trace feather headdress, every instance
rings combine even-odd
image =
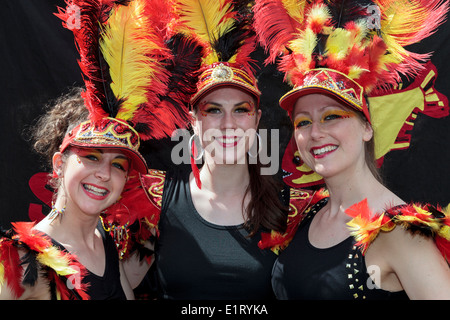
[[[192,83],[197,81],[196,71],[200,62],[201,50],[198,43],[192,39],[177,35],[170,28],[174,12],[168,0],[131,0],[126,1],[98,0],[66,0],[67,9],[59,8],[56,15],[63,20],[63,25],[73,31],[77,47],[80,54],[79,64],[82,71],[86,89],[82,96],[90,115],[90,120],[79,125],[67,135],[61,147],[61,152],[69,145],[103,148],[110,147],[123,149],[132,158],[132,167],[141,172],[147,172],[147,167],[145,161],[138,151],[141,140],[170,136],[175,129],[185,126],[188,120],[187,103],[192,90]],[[180,68],[176,65],[183,62],[179,57],[187,47],[191,50],[190,64]],[[181,82],[181,86],[169,84],[175,81]]]
[[[257,81],[251,63],[250,55],[256,47],[256,35],[252,27],[252,15],[250,0],[237,1],[227,0],[173,0],[174,7],[175,5],[179,30],[185,34],[197,38],[204,48],[201,65],[199,69],[200,73],[195,94],[192,95],[190,102],[191,106],[195,106],[201,98],[215,88],[223,86],[230,86],[240,88],[254,97],[259,106],[260,91],[257,86]],[[201,189],[201,184],[198,168],[193,157],[191,157],[191,165],[197,185]],[[193,143],[191,149],[191,155],[197,154],[196,147]]]
[[[176,0],[174,3],[179,20],[182,25],[181,31],[188,35],[194,35],[205,48],[201,66],[201,72],[197,86],[197,91],[190,101],[194,106],[202,96],[217,86],[230,85],[238,87],[248,92],[259,101],[260,92],[257,86],[257,82],[252,68],[250,55],[256,47],[256,36],[251,25],[252,13],[250,9],[249,1],[213,0]]]
[[[320,0],[313,1],[301,0],[257,0],[254,8],[255,16],[255,27],[261,43],[269,52],[268,62],[273,62],[281,55],[278,68],[286,74],[286,79],[294,89],[281,98],[280,105],[289,112],[299,95],[317,91],[330,93],[356,109],[363,112],[370,122],[370,117],[364,97],[373,93],[379,94],[400,81],[400,75],[415,76],[423,69],[422,64],[430,55],[409,52],[405,46],[418,42],[432,34],[445,19],[445,15],[448,10],[448,2],[441,0]]]

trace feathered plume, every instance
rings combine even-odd
[[[274,62],[279,55],[286,53],[288,43],[293,40],[300,30],[303,23],[305,6],[308,0],[269,0],[267,1],[256,1],[254,7],[255,18],[254,24],[255,28],[259,34],[259,40],[264,48],[269,50],[269,56],[266,62]]]
[[[423,69],[423,62],[429,59],[431,53],[421,54],[411,52],[405,49],[406,46],[419,42],[432,34],[436,31],[438,26],[445,22],[449,6],[448,1],[440,0],[402,0],[398,1],[388,0],[379,0],[375,2],[379,7],[382,15],[380,23],[381,29],[381,36],[387,48],[388,57],[394,62],[387,66],[389,72],[395,70],[408,76],[414,76]]]
[[[204,47],[209,49],[206,53],[205,60],[205,64],[211,64],[220,60],[217,53],[212,50],[211,45],[217,41],[232,25],[234,21],[231,1],[217,1],[195,0],[180,0],[175,2],[177,3],[179,17],[185,27],[183,31],[187,34],[195,34],[201,42]]]
[[[106,23],[110,12],[114,4],[114,0],[66,0],[67,8],[62,8],[58,7],[58,13],[54,14],[63,21],[63,26],[73,32],[76,46],[80,55],[78,62],[83,75],[86,90],[83,93],[83,97],[90,114],[93,119],[97,119],[108,116],[111,112],[107,109],[109,105],[116,105],[118,101],[106,101],[107,97],[113,99],[114,95],[110,93],[111,89],[104,84],[109,76],[108,66],[104,60],[100,52],[99,43],[102,31],[102,26]]]
[[[260,43],[270,52],[267,62],[274,62],[278,56],[282,56],[280,60],[280,71],[286,72],[286,79],[294,86],[302,82],[304,73],[314,68],[327,67],[343,73],[363,86],[366,92],[384,90],[390,85],[395,85],[400,79],[400,73],[411,77],[423,69],[422,64],[430,54],[418,54],[407,51],[404,47],[422,40],[432,34],[443,21],[448,10],[448,2],[441,0],[330,0],[326,1],[286,0],[257,0],[254,7],[255,17],[255,28],[258,34]]]
[[[111,116],[128,121],[133,124],[143,140],[153,137],[160,138],[171,134],[175,127],[172,122],[167,121],[163,113],[159,112],[161,102],[160,97],[166,95],[169,74],[161,62],[170,58],[170,51],[165,47],[164,40],[165,32],[161,30],[156,30],[147,15],[150,5],[150,1],[133,1],[127,6],[118,6],[114,8],[104,30],[104,34],[100,43],[101,52],[110,67],[111,87],[114,95],[120,103],[116,112]]]
[[[195,74],[187,70],[194,64],[199,64],[199,58],[195,57],[199,49],[193,50],[192,61],[184,70],[184,75],[175,73],[182,70],[172,67],[178,60],[179,51],[175,52],[167,44],[177,31],[174,9],[170,1],[162,0],[103,1],[85,0],[66,0],[68,6],[66,10],[60,8],[57,16],[63,20],[63,24],[74,32],[76,43],[80,53],[80,64],[85,80],[86,90],[83,94],[90,113],[90,120],[96,122],[108,116],[126,121],[139,133],[141,140],[153,138],[159,139],[171,135],[174,130],[185,125],[188,119],[186,95],[180,93],[186,89],[175,86],[168,87],[170,81],[183,79],[184,83],[189,82],[196,82]],[[69,23],[73,17],[72,7],[80,11],[79,23],[72,29]],[[190,40],[189,48],[193,49],[195,42]]]
[[[121,102],[116,114],[109,115],[124,120],[132,120],[141,105],[147,103],[155,104],[158,95],[165,93],[166,87],[165,83],[168,77],[164,68],[159,62],[154,52],[160,54],[164,52],[161,48],[163,44],[158,37],[151,37],[156,33],[151,31],[149,20],[145,15],[145,1],[133,1],[127,6],[117,6],[113,10],[104,29],[104,33],[100,43],[101,52],[110,68],[111,88],[115,97]],[[149,101],[150,95],[154,98]]]
[[[180,30],[187,35],[195,35],[199,40],[205,49],[202,65],[210,65],[216,62],[222,62],[237,63],[250,70],[250,65],[251,61],[249,56],[255,47],[255,35],[253,31],[250,27],[251,13],[249,1],[238,1],[234,2],[230,0],[209,1],[207,0],[176,0],[175,3],[179,17],[180,25]]]
[[[198,76],[201,60],[203,56],[204,49],[194,37],[187,37],[181,33],[177,33],[170,38],[167,42],[168,47],[172,53],[172,59],[166,63],[166,67],[170,73],[170,78],[168,86],[168,95],[162,99],[168,101],[174,100],[177,101],[189,101],[190,97],[195,93],[197,89],[196,84]]]

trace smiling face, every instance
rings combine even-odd
[[[252,96],[238,89],[227,87],[217,89],[206,95],[200,101],[194,115],[194,131],[199,136],[202,146],[205,150],[205,156],[214,160],[216,164],[223,164],[244,163],[246,158],[245,154],[253,144],[255,139],[255,135],[261,115],[261,111],[257,107]]]
[[[358,168],[365,165],[365,143],[371,139],[373,135],[373,131],[369,124],[363,122],[357,114],[349,108],[336,100],[328,96],[319,94],[311,94],[299,98],[294,106],[293,117],[295,132],[295,137],[300,156],[309,167],[326,179],[332,177],[337,174]]]
[[[60,189],[66,199],[65,204],[67,210],[79,210],[89,215],[96,215],[115,203],[119,197],[127,180],[127,176],[130,165],[129,159],[121,152],[114,149],[98,149],[71,147],[66,158],[60,153],[56,153],[53,159],[54,167],[56,172],[62,172],[63,179]]]

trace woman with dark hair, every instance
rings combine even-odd
[[[289,209],[300,211],[309,198],[309,193],[286,189],[283,196],[283,187],[270,176],[261,174],[261,163],[257,158],[262,142],[257,133],[261,112],[259,108],[260,95],[253,72],[249,65],[249,55],[255,47],[254,34],[250,28],[248,8],[243,1],[241,9],[227,1],[205,1],[205,11],[215,16],[218,25],[207,25],[207,32],[197,27],[195,2],[182,1],[176,6],[181,20],[188,23],[206,47],[196,89],[191,99],[192,126],[194,133],[190,141],[192,171],[166,172],[151,170],[149,175],[143,176],[143,183],[153,204],[161,210],[158,228],[159,235],[155,247],[155,266],[159,297],[166,299],[267,299],[274,298],[270,282],[272,266],[276,256],[268,250],[261,250],[258,246],[262,231],[273,229],[284,233]],[[197,162],[203,158],[203,166],[198,169]]]
[[[165,30],[155,28],[148,14],[153,8],[150,0],[120,1],[75,1],[70,2],[68,10],[61,9],[57,15],[66,27],[72,18],[72,6],[77,6],[80,14],[80,26],[72,29],[81,58],[80,63],[85,83],[85,90],[74,90],[72,95],[62,97],[38,123],[34,133],[35,147],[52,165],[53,170],[51,183],[56,190],[51,212],[39,222],[28,222],[13,223],[13,230],[4,233],[0,241],[0,299],[133,299],[134,295],[120,260],[125,249],[128,255],[132,248],[116,247],[115,241],[123,233],[110,230],[107,214],[119,216],[131,224],[150,214],[142,204],[147,203],[147,196],[140,185],[139,174],[147,174],[148,168],[145,160],[139,151],[140,141],[169,135],[188,115],[188,111],[176,96],[169,101],[162,101],[161,93],[177,95],[178,91],[169,89],[165,79],[173,74],[166,68],[174,58],[167,45]],[[153,226],[143,225],[135,229],[133,235],[144,241],[152,237]],[[143,246],[136,246],[132,249],[145,250]]]

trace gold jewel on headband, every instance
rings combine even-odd
[[[220,64],[214,67],[212,73],[211,72],[211,77],[213,81],[224,81],[231,80],[233,77],[233,70],[229,67],[225,65],[222,63],[220,63]]]

